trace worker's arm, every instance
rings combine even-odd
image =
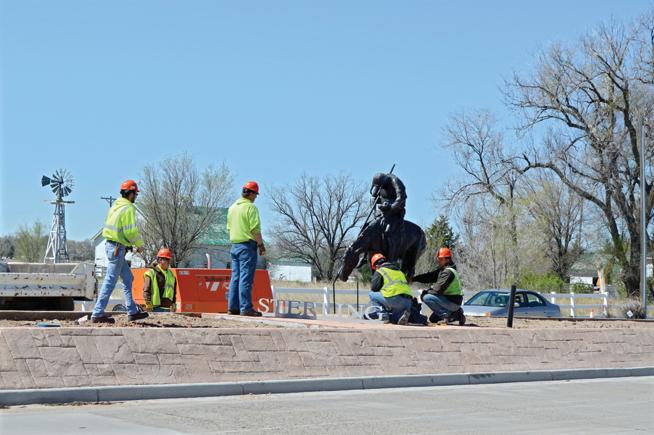
[[[431,289],[429,293],[442,294],[454,279],[455,277],[454,273],[450,269],[445,268],[441,272],[436,282],[433,287],[433,292]]]
[[[150,277],[148,274],[144,275],[144,282],[143,293],[144,301],[146,306],[146,310],[148,311],[152,309],[152,285]]]
[[[427,283],[433,283],[437,281],[439,276],[440,268],[439,268],[434,271],[418,275],[413,276],[412,278],[412,282]]]
[[[372,276],[371,283],[371,291],[376,292],[380,291],[383,286],[383,277],[379,273],[375,271]]]
[[[260,218],[258,210],[255,206],[251,206],[248,212],[248,219],[253,237],[255,238],[259,251],[259,255],[265,255],[265,245],[261,233],[261,225]]]
[[[137,225],[136,214],[136,208],[132,205],[120,218],[120,223],[121,227],[119,229],[132,246],[136,247],[138,252],[143,251],[140,249],[144,243]]]
[[[396,195],[394,202],[390,206],[391,210],[396,211],[403,209],[405,207],[407,198],[406,191],[405,187],[403,183],[398,177],[393,174],[390,174],[392,184],[394,188]]]

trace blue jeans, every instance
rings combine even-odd
[[[412,304],[412,299],[401,296],[394,296],[386,299],[380,292],[371,292],[369,294],[371,305],[380,307],[389,313],[389,320],[395,324],[405,311],[410,311]]]
[[[106,307],[117,282],[119,275],[122,279],[124,287],[124,298],[128,314],[134,314],[138,312],[138,308],[133,299],[132,294],[132,288],[133,276],[130,268],[125,260],[126,248],[125,246],[118,244],[119,247],[117,255],[114,255],[116,244],[107,240],[105,246],[105,250],[108,263],[106,274],[101,288],[99,292],[95,306],[92,313],[92,317],[99,317],[103,315]]]
[[[438,316],[442,318],[447,318],[462,307],[450,301],[446,296],[440,295],[427,294],[421,300]]]
[[[253,310],[252,299],[252,289],[257,260],[257,246],[255,240],[250,242],[238,243],[233,244],[231,250],[231,277],[228,295],[228,310],[233,311],[240,310],[241,313]]]

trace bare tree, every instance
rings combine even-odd
[[[360,226],[368,211],[365,200],[366,192],[364,185],[345,175],[320,177],[303,175],[295,184],[271,189],[270,194],[272,209],[279,217],[279,221],[273,228],[272,234],[277,248],[282,255],[300,258],[314,266],[319,279],[332,280],[336,273],[335,266],[345,250],[351,238],[355,236],[354,231]]]
[[[8,236],[4,236],[0,237],[0,258],[13,258],[15,254],[15,237],[10,235]]]
[[[81,261],[94,260],[95,256],[95,248],[92,240],[86,240],[80,241],[68,240],[68,250],[71,261]]]
[[[524,202],[529,213],[532,217],[545,243],[547,257],[550,261],[553,272],[557,274],[563,282],[569,282],[570,270],[583,251],[582,247],[584,215],[583,210],[583,199],[557,178],[547,173],[539,173],[526,182]]]
[[[161,246],[169,247],[174,253],[173,266],[182,263],[188,259],[195,244],[214,221],[221,207],[227,206],[228,195],[232,186],[232,176],[225,164],[217,168],[209,167],[201,172],[197,169],[192,159],[187,154],[179,157],[170,158],[144,168],[142,178],[142,193],[137,203],[143,222],[141,227],[146,248],[146,259],[153,259]]]
[[[517,212],[517,184],[521,174],[513,166],[514,159],[510,154],[501,133],[498,131],[494,117],[488,111],[478,111],[470,115],[463,114],[452,117],[446,129],[447,142],[444,146],[453,150],[456,163],[463,171],[463,176],[459,181],[449,184],[444,195],[449,207],[456,200],[468,201],[476,197],[489,198],[499,206],[502,215],[507,216],[508,230],[512,248],[510,252],[511,260],[510,273],[514,280],[518,280],[519,272]]]
[[[640,236],[639,199],[641,194],[646,195],[648,223],[651,218],[654,195],[652,187],[652,164],[647,165],[646,181],[639,178],[640,163],[639,122],[644,121],[652,125],[653,90],[651,85],[654,69],[652,61],[654,20],[649,15],[640,25],[627,28],[617,23],[604,24],[572,47],[553,46],[539,56],[535,72],[525,76],[516,75],[507,84],[507,96],[510,103],[525,115],[523,129],[545,131],[543,145],[539,148],[524,154],[525,170],[536,168],[550,171],[579,196],[602,211],[610,235],[615,257],[622,268],[621,277],[629,294],[636,295],[639,287]],[[650,138],[645,148],[646,158],[651,162],[654,151]],[[625,228],[626,238],[620,230],[622,224]]]
[[[42,261],[46,247],[48,238],[45,225],[42,222],[38,221],[29,226],[25,225],[21,226],[15,235],[15,251],[16,259],[28,262],[38,262]]]

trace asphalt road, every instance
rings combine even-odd
[[[0,410],[0,434],[110,434],[161,435],[185,433],[200,434],[214,433],[289,434],[322,433],[339,434],[498,433],[542,434],[546,433],[597,434],[654,433],[654,377],[558,382],[543,382],[485,385],[270,395],[131,402],[100,405],[70,406],[24,406]]]

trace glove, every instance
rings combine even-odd
[[[176,303],[174,303],[170,305],[169,309],[171,313],[176,312],[177,310],[177,308]]]
[[[145,307],[145,311],[148,312],[152,312],[153,310],[153,305],[151,303],[147,303],[146,301]]]
[[[428,294],[429,294],[428,290],[426,289],[421,292],[421,300],[424,300],[424,297]]]

